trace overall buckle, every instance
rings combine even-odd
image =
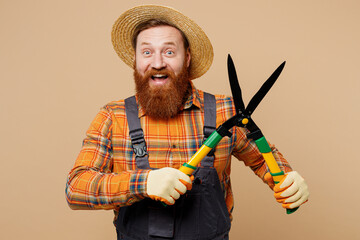
[[[131,145],[133,146],[133,150],[135,154],[136,157],[145,157],[143,156],[147,155],[147,150],[146,146],[145,141],[142,141],[142,142]]]

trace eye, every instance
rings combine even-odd
[[[167,55],[173,55],[175,53],[171,50],[169,50],[164,53]]]
[[[146,50],[144,52],[143,50],[143,55],[150,55],[151,54],[150,51]]]

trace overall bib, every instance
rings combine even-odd
[[[212,152],[202,160],[201,165],[193,174],[194,178],[192,190],[188,191],[177,200],[173,206],[163,206],[161,202],[147,198],[136,203],[130,206],[120,208],[118,217],[115,222],[118,240],[163,240],[167,239],[182,240],[218,240],[228,239],[228,235],[230,228],[230,220],[229,215],[224,198],[224,193],[221,187],[217,172],[214,166],[214,153]],[[138,169],[150,169],[144,136],[140,124],[135,97],[131,97],[125,100],[125,105],[127,117],[129,124],[130,136],[135,154],[136,165]],[[204,133],[205,139],[209,136],[216,127],[216,106],[215,97],[204,92]]]

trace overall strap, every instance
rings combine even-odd
[[[127,120],[128,121],[129,133],[131,140],[133,149],[135,156],[136,165],[138,169],[148,169],[150,168],[148,159],[148,155],[146,147],[146,144],[143,131],[141,127],[140,120],[138,116],[138,108],[135,96],[125,99],[125,108]]]
[[[203,128],[204,134],[204,141],[211,135],[214,130],[216,130],[216,100],[214,95],[204,92],[204,130]],[[214,153],[215,147],[201,162],[201,166],[208,167],[213,167],[214,163]]]

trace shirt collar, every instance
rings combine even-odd
[[[189,109],[193,106],[197,107],[198,108],[202,111],[203,111],[203,105],[201,104],[201,100],[199,92],[191,81],[190,82],[192,89],[192,93],[188,98],[185,103],[182,109],[183,110]],[[142,106],[138,104],[138,117],[140,118],[145,115],[146,115]],[[136,94],[136,99],[138,103],[138,101],[137,96]]]
[[[202,107],[199,92],[196,88],[192,82],[190,82],[192,89],[192,93],[188,98],[185,103],[183,109],[188,109],[192,107],[193,105],[202,110]]]

